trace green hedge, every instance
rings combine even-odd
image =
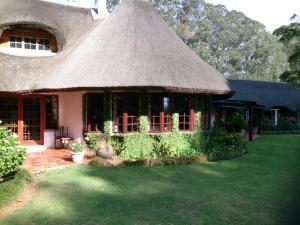
[[[168,148],[167,150],[168,154],[162,154],[165,156],[170,157],[174,157],[193,156],[198,155],[201,151],[201,143],[200,143],[202,132],[196,132],[194,133],[178,133],[156,134],[132,134],[116,136],[112,136],[112,144],[119,156],[125,159],[139,159],[149,157],[161,157],[160,149],[162,150]]]
[[[111,137],[111,143],[117,155],[126,160],[133,160],[149,158],[164,158],[173,157],[177,158],[184,157],[195,157],[203,154],[210,160],[214,160],[234,158],[234,157],[239,156],[247,152],[247,145],[241,134],[235,133],[228,133],[223,130],[215,128],[212,132],[205,132],[197,131],[192,133],[170,132],[172,133],[157,134],[137,133],[133,134],[117,135]],[[97,141],[93,139],[98,136],[94,133],[90,133],[85,136],[89,137],[89,143],[91,149],[95,149],[97,145]]]

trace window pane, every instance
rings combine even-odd
[[[113,132],[134,132],[138,130],[138,126],[139,104],[139,93],[119,93],[113,95]]]
[[[104,112],[103,110],[104,98],[103,94],[99,93],[89,93],[91,94],[87,94],[87,130],[90,131],[95,131],[100,130],[98,131],[103,131],[104,118],[103,114]]]
[[[22,39],[21,37],[11,36],[10,37],[10,47],[13,48],[22,48]]]
[[[40,50],[44,50],[48,51],[49,49],[49,40],[47,39],[39,39],[38,42],[38,49]]]
[[[36,39],[34,38],[24,38],[25,45],[25,49],[30,49],[35,50],[36,48]]]
[[[16,98],[0,98],[0,119],[2,122],[1,126],[2,125],[6,127],[11,130],[15,133],[18,133],[18,99]]]

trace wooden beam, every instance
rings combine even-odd
[[[248,123],[249,131],[249,141],[253,141],[253,107],[250,103],[248,106],[249,114],[249,119]]]
[[[128,113],[126,112],[124,112],[122,116],[123,117],[122,124],[123,130],[122,131],[123,133],[127,133],[128,118]]]
[[[164,122],[164,112],[160,112],[160,132],[164,132],[165,131],[164,127],[165,129]]]
[[[190,119],[189,123],[190,125],[189,130],[192,131],[194,130],[195,124],[195,110],[194,109],[190,109],[190,114],[189,121]]]

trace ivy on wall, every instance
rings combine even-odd
[[[140,118],[139,123],[140,121],[139,128],[139,132],[144,134],[148,132],[148,117],[144,115],[140,116]]]
[[[172,116],[172,132],[177,133],[179,132],[179,113],[173,113]]]

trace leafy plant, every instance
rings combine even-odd
[[[6,128],[2,127],[0,127],[0,180],[1,180],[11,175],[16,172],[23,163],[24,162],[26,157],[26,153],[25,149],[19,146],[18,145],[17,135],[12,133],[11,131]]]
[[[151,157],[153,154],[153,146],[154,140],[147,134],[136,134],[134,135],[126,135],[124,136],[122,142],[123,140],[122,146],[123,150],[121,151],[120,156],[125,159],[138,159],[147,157]]]
[[[245,126],[245,120],[243,116],[239,113],[238,112],[234,112],[231,117],[229,122],[233,129],[233,131],[238,132],[240,132]]]
[[[176,132],[175,133],[179,132],[179,114],[177,113],[173,113],[172,118],[172,132]]]
[[[87,144],[87,145],[90,149],[95,151],[104,147],[110,146],[111,139],[110,136],[104,133],[102,133],[98,131],[99,132],[91,132],[85,133],[85,140]]]
[[[247,146],[246,142],[240,134],[236,133],[229,133],[222,129],[217,127],[215,127],[212,131],[211,133],[206,134],[206,139],[204,142],[202,151],[206,155],[209,160],[217,160],[233,158],[240,155],[244,154],[247,150]]]
[[[140,116],[139,127],[139,132],[142,133],[147,133],[148,129],[148,117],[146,116]]]
[[[84,151],[84,145],[81,143],[73,143],[71,146],[71,150],[75,153],[80,153]]]
[[[168,157],[172,155],[170,143],[169,143],[162,138],[161,136],[157,136],[154,143],[153,144],[153,150],[155,154],[155,156],[161,158]]]

